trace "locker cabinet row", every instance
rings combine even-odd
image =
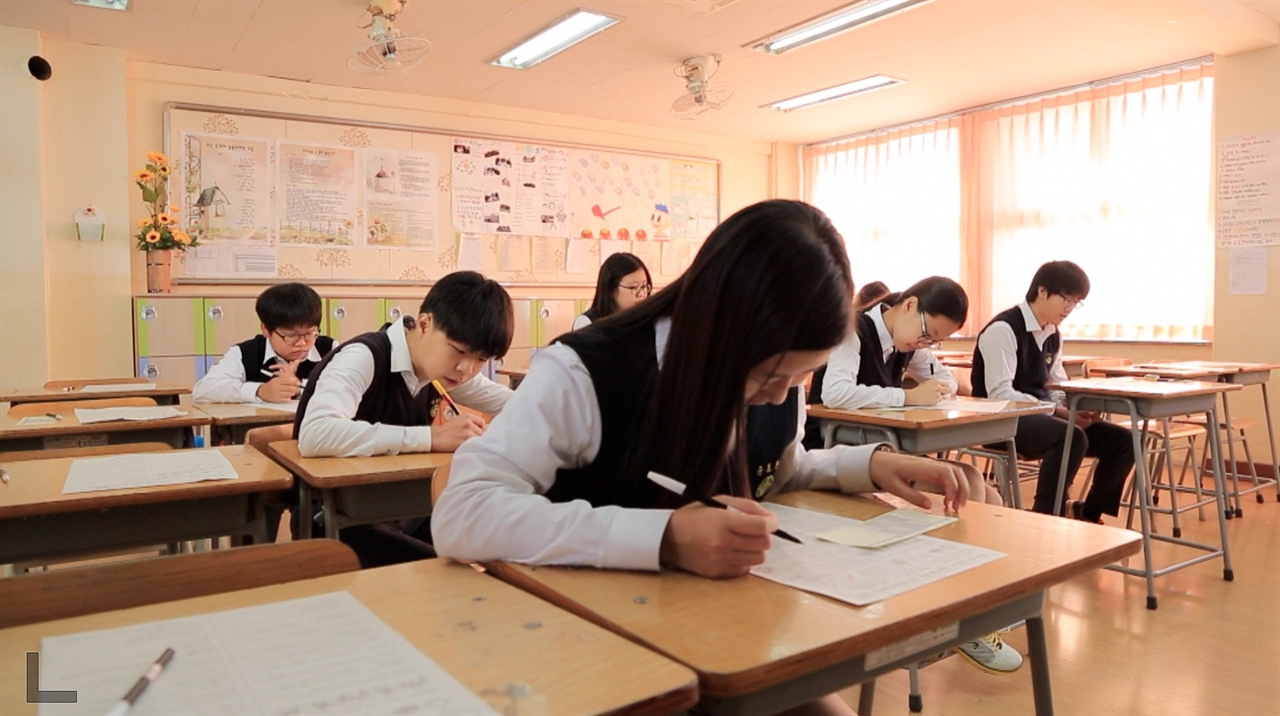
[[[254,310],[255,297],[221,297],[149,296],[134,297],[135,354],[138,376],[182,384],[193,384],[232,346],[259,333],[260,325]],[[574,299],[520,299],[513,301],[515,323],[512,346],[505,360],[486,367],[485,374],[492,378],[494,369],[503,365],[527,366],[532,354],[558,336],[570,330],[574,319],[589,306],[589,301]],[[320,331],[340,342],[417,312],[421,299],[401,298],[384,299],[331,297],[324,299]]]

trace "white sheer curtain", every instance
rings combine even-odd
[[[1047,260],[1066,259],[1079,263],[1091,277],[1092,291],[1085,305],[1062,328],[1071,337],[1137,340],[1211,340],[1212,332],[1213,232],[1211,210],[1212,64],[1205,64],[1060,95],[971,112],[964,116],[804,149],[805,198],[829,214],[846,239],[857,283],[882,279],[896,291],[927,275],[949,275],[965,285],[973,305],[966,333],[977,333],[991,315],[1021,300],[1036,268]]]
[[[859,286],[878,279],[894,290],[901,290],[920,279],[934,274],[960,279],[960,121],[952,120],[924,124],[897,131],[805,150],[806,200],[826,212],[845,239],[855,280]]]

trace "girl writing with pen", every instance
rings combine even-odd
[[[483,435],[461,446],[453,461],[451,478],[433,512],[432,535],[441,557],[652,570],[674,568],[709,577],[737,577],[765,560],[778,519],[755,501],[784,490],[815,488],[855,492],[886,490],[923,506],[932,501],[908,485],[911,480],[943,492],[946,506],[959,509],[967,500],[967,484],[954,466],[869,445],[808,452],[801,445],[804,410],[800,389],[808,373],[823,364],[848,327],[852,294],[849,261],[838,233],[823,213],[801,202],[774,200],[743,208],[713,231],[684,275],[647,301],[610,320],[566,335],[535,357],[526,381]],[[836,695],[806,705],[810,713],[852,713]],[[686,495],[677,495],[646,479],[651,470],[687,485]],[[711,494],[735,510],[710,509],[692,498]]]

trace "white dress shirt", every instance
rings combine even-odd
[[[576,317],[570,330],[575,331],[585,327],[591,324],[592,320],[584,313]]]
[[[865,407],[902,407],[905,403],[905,390],[901,388],[860,384],[857,380],[861,360],[860,353],[861,342],[856,329],[850,331],[843,342],[832,352],[823,381],[821,400],[826,406],[842,409],[855,409]],[[932,379],[938,381],[944,393],[957,394],[958,383],[948,368],[936,359],[931,350],[919,349],[914,351],[905,372],[919,383]],[[866,312],[875,326],[883,352],[882,358],[887,361],[895,350],[893,338],[886,325],[879,306],[874,306]]]
[[[264,402],[257,395],[257,390],[275,375],[263,369],[258,376],[247,376],[243,363],[243,353],[238,345],[233,345],[219,362],[209,369],[203,377],[193,386],[192,396],[193,402],[210,403],[243,403]],[[314,344],[304,360],[318,363],[323,357]],[[268,337],[265,348],[264,364],[277,356]],[[306,383],[302,381],[304,388]]]
[[[1018,362],[1018,340],[1011,325],[1003,321],[991,323],[983,332],[977,341],[977,350],[981,353],[984,363],[984,374],[988,397],[993,399],[1041,402],[1038,397],[1016,390],[1012,385]],[[1055,325],[1041,326],[1028,303],[1024,300],[1019,305],[1028,330],[1042,350],[1046,340],[1058,331]],[[1063,363],[1063,352],[1060,345],[1049,368],[1048,383],[1060,382],[1068,379]],[[1049,401],[1063,404],[1065,396],[1061,391],[1049,391]]]
[[[602,441],[602,415],[590,375],[576,352],[560,343],[541,350],[532,361],[531,370],[501,416],[482,435],[463,444],[453,459],[449,483],[433,512],[433,542],[441,557],[482,560],[500,559],[535,564],[587,565],[604,568],[658,570],[661,541],[672,510],[592,506],[584,500],[555,504],[543,496],[554,484],[557,470],[579,468],[592,463]],[[797,433],[788,453],[781,459],[771,493],[803,489],[828,489],[851,493],[876,490],[870,476],[870,458],[878,445],[807,451],[802,447],[805,407],[800,400]],[[657,357],[661,361],[669,331],[669,319],[661,319],[655,327]]]
[[[429,452],[431,448],[431,427],[427,425],[405,426],[376,423],[353,419],[365,394],[373,381],[376,370],[374,355],[365,344],[349,342],[339,348],[321,375],[307,406],[299,431],[299,452],[307,457],[390,455],[406,452]],[[451,390],[449,395],[458,403],[486,413],[498,414],[514,391],[479,375]],[[419,379],[414,371],[403,323],[395,322],[386,329],[391,343],[391,371],[400,375],[411,394],[416,395],[430,383]]]

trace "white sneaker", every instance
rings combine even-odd
[[[958,652],[974,665],[986,671],[998,674],[1011,673],[1019,669],[1023,662],[1023,656],[1013,648],[1005,645],[997,633],[993,632],[977,640],[964,643],[958,646]]]

